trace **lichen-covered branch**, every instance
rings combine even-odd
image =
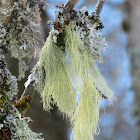
[[[72,10],[69,12],[65,12],[65,6],[61,5],[62,6],[58,6],[58,11],[56,12],[56,16],[55,20],[49,23],[55,27],[50,33],[46,41],[40,54],[40,58],[35,68],[36,70],[37,68],[36,75],[33,74],[33,80],[35,80],[35,87],[42,97],[43,107],[45,110],[49,111],[52,109],[51,105],[57,105],[59,110],[69,116],[70,118],[73,129],[74,140],[82,140],[80,139],[88,140],[94,139],[93,136],[98,134],[99,108],[98,104],[102,98],[107,98],[111,102],[115,99],[114,95],[99,72],[95,62],[103,62],[103,58],[101,54],[101,51],[106,49],[107,45],[105,38],[101,37],[101,33],[100,31],[102,28],[99,23],[100,23],[99,19],[93,14],[89,15],[88,11],[83,12],[79,10]],[[79,96],[78,103],[76,101],[76,93],[77,89],[79,91],[78,98]],[[105,96],[101,96],[103,92]]]
[[[61,32],[66,25],[67,27],[67,24],[71,21],[69,20],[73,20],[73,19],[75,15],[76,14],[72,13],[69,15],[71,18],[71,19],[67,19],[64,23],[64,25],[60,25],[58,21],[58,17],[56,16],[55,20],[53,21],[54,25],[54,28],[58,30],[61,30]],[[25,95],[31,95],[29,96],[33,97],[35,90],[33,86],[34,82],[34,81],[30,82],[29,82],[27,86],[26,86],[24,91],[21,97],[21,98]],[[80,0],[68,0],[68,1],[64,6],[64,8],[68,8],[67,10],[70,12],[75,6],[78,2]],[[94,16],[92,15],[90,16],[89,14],[89,20],[93,20],[93,22],[96,22],[96,27],[95,27],[98,31],[98,29],[102,29],[103,27],[101,22],[99,21],[101,20],[97,20],[95,19],[94,21]],[[62,38],[60,36],[60,41],[59,39],[57,43],[60,45],[62,45],[61,42],[62,42]],[[30,78],[33,76],[31,75],[30,75],[31,77],[29,77],[30,80],[29,81],[31,80]],[[106,96],[102,94],[102,96],[106,97]],[[89,13],[87,12],[86,12],[87,14]],[[85,28],[84,25],[83,28]],[[56,25],[55,23],[56,21]],[[50,24],[52,24],[51,22]],[[81,24],[80,26],[82,26]]]
[[[22,140],[32,139],[37,140],[41,139],[40,134],[35,133],[29,128],[27,123],[31,120],[27,117],[23,117],[22,112],[26,110],[29,106],[30,102],[31,104],[32,99],[33,98],[28,95],[23,97],[22,99],[18,100],[18,92],[17,78],[11,74],[7,67],[7,64],[5,60],[5,56],[8,52],[9,50],[12,55],[12,57],[18,58],[19,60],[19,81],[23,76],[24,78],[24,73],[27,67],[26,66],[25,58],[30,59],[30,55],[32,52],[32,47],[34,46],[36,47],[38,43],[37,33],[36,29],[38,26],[39,21],[37,22],[36,22],[39,17],[39,13],[36,6],[29,0],[12,0],[8,1],[8,0],[3,1],[4,0],[0,1],[0,139],[3,140],[17,140],[15,139]]]
[[[102,10],[104,4],[106,0],[98,0],[98,2],[95,8],[94,13],[96,13],[96,14],[98,18]]]
[[[21,113],[19,113],[23,111],[20,109],[24,109],[29,106],[28,105],[26,101],[28,100],[29,102],[29,98],[28,97],[23,100],[19,102],[17,102],[17,98],[18,90],[17,80],[15,76],[12,76],[8,69],[7,70],[7,65],[4,59],[0,57],[0,139],[3,140],[14,140],[18,139],[19,140],[23,140],[32,139],[37,140],[41,139],[39,134],[32,132],[28,126],[28,121],[30,121],[30,118],[24,117],[22,117]],[[21,103],[23,104],[20,104]]]
[[[35,91],[33,86],[32,86],[34,82],[33,80],[30,84],[29,82],[29,84],[25,89],[21,97],[21,98],[25,95],[29,95],[33,96]],[[64,6],[64,9],[65,7],[68,12],[69,12],[75,7],[79,0],[68,0]],[[104,3],[102,1],[106,2],[104,1],[106,0],[99,0],[97,5],[95,9],[95,12],[99,14],[100,14],[101,11]],[[102,24],[99,20],[98,22],[99,26],[98,24],[96,28],[98,28],[96,29],[103,28]],[[74,14],[73,17],[71,13],[71,18],[74,18]],[[89,15],[90,20],[91,18],[95,18],[94,17],[90,17]],[[69,22],[71,21],[67,21],[67,23]],[[57,24],[55,27],[57,28]],[[60,26],[59,24],[58,26]],[[61,31],[61,28],[60,29]],[[59,42],[60,44],[60,41]]]

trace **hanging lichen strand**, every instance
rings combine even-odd
[[[51,32],[42,50],[42,53],[40,54],[39,67],[38,71],[40,76],[39,79],[39,84],[37,84],[38,89],[43,93],[41,94],[43,101],[43,105],[44,109],[48,110],[52,109],[51,108],[50,102],[52,105],[56,104],[59,108],[60,111],[65,112],[70,116],[72,115],[75,105],[75,92],[72,84],[73,84],[71,72],[65,58],[66,54],[60,49],[58,47],[53,41],[52,39],[52,35]],[[52,99],[53,97],[53,101]]]
[[[94,135],[98,135],[99,131],[98,129],[99,113],[99,108],[98,104],[103,97],[108,98],[111,103],[115,98],[112,92],[101,75],[96,65],[96,62],[102,62],[103,58],[100,51],[104,50],[107,46],[105,40],[101,35],[100,31],[103,27],[101,23],[94,13],[92,15],[88,15],[88,12],[75,11],[73,10],[69,13],[66,12],[62,5],[61,7],[58,7],[59,11],[56,14],[56,19],[52,22],[50,24],[54,25],[54,30],[50,34],[43,48],[41,53],[39,62],[36,67],[37,74],[35,76],[36,86],[37,90],[41,93],[44,108],[47,110],[51,109],[51,104],[55,104],[58,106],[59,110],[67,114],[70,118],[73,129],[72,137],[73,135],[75,140],[94,140]],[[75,100],[77,94],[78,90],[78,101]]]
[[[89,49],[89,47],[84,44],[79,37],[79,34],[77,30],[75,31],[73,27],[77,28],[78,27],[72,25],[76,23],[74,21],[73,24],[71,23],[66,27],[65,32],[65,45],[70,55],[70,59],[71,65],[72,68],[75,73],[76,78],[75,79],[75,83],[80,95],[78,104],[76,108],[76,110],[72,119],[73,131],[74,139],[77,140],[82,140],[80,139],[87,140],[91,140],[93,139],[93,135],[97,135],[98,134],[97,130],[98,126],[99,114],[99,108],[98,104],[101,99],[102,99],[102,95],[100,94],[99,89],[110,99],[113,98],[110,96],[113,96],[112,92],[108,87],[104,81],[103,77],[99,73],[95,64],[95,61],[91,52]],[[79,82],[81,83],[79,88]]]
[[[95,81],[89,76],[87,76],[85,81],[82,81],[81,84],[81,88],[79,92],[80,94],[80,96],[78,104],[76,108],[76,110],[72,119],[71,118],[73,129],[73,135],[75,140],[82,140],[80,139],[87,140],[93,140],[93,136],[96,135],[100,134],[99,133],[97,129],[98,128],[99,112],[99,108],[98,104],[102,97],[101,96],[99,93],[99,91],[97,90]]]
[[[95,51],[93,47],[92,49],[94,50],[92,52],[88,45],[84,45],[86,44],[81,40],[84,40],[83,36],[80,40],[80,34],[84,31],[80,31],[80,27],[78,30],[78,28],[75,24],[75,21],[71,22],[70,23],[65,29],[65,47],[68,52],[69,52],[70,58],[70,63],[73,70],[75,74],[75,83],[77,88],[78,88],[79,82],[85,80],[87,76],[90,76],[96,82],[96,86],[98,89],[98,90],[102,91],[102,93],[108,97],[109,101],[111,101],[114,97],[114,96],[111,90],[106,83],[105,79],[103,77],[100,73],[95,62],[98,61],[98,62],[102,62],[103,59],[100,52],[96,50],[101,49],[99,47],[107,46],[105,46],[106,42],[105,43],[104,38],[99,37],[99,31],[93,30],[92,34],[95,35],[91,38],[97,43],[95,44],[93,44],[95,48],[96,49]],[[90,28],[94,28],[93,24]],[[89,35],[91,36],[91,32]],[[91,45],[93,45],[92,44],[88,44]],[[81,84],[80,87],[81,89]]]

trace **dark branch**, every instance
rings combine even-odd
[[[99,18],[99,16],[103,8],[103,6],[105,2],[105,0],[98,0],[98,2],[94,11],[94,13],[96,13]]]
[[[79,0],[68,0],[66,4],[64,6],[68,12],[69,12],[75,7]]]

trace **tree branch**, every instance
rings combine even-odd
[[[31,78],[33,78],[31,73],[28,77],[27,83],[25,83],[25,89],[20,98],[15,105],[15,106],[22,114],[24,116],[26,112],[28,109],[28,108],[32,102],[35,94],[37,92],[34,87],[34,80]]]
[[[20,99],[24,97],[22,96],[30,95],[33,99],[34,94],[36,90],[34,89],[34,85],[33,87],[34,82],[32,81],[25,89],[23,93],[24,94],[22,94]]]
[[[30,82],[29,84],[25,89],[20,99],[21,99],[25,96],[27,95],[31,96],[32,99],[36,91],[33,86],[34,82],[34,81]],[[79,0],[68,0],[64,6],[66,8],[67,12],[69,12],[75,7]],[[103,6],[105,2],[105,0],[98,0],[98,2],[94,11],[95,14],[96,12],[97,16],[99,16],[102,10]],[[107,98],[105,96],[102,97]]]
[[[75,7],[79,0],[68,0],[64,6],[68,12],[69,12]]]
[[[97,2],[94,12],[95,14],[96,12],[97,16],[99,16],[103,8],[103,6],[105,2],[105,0],[98,0],[98,4]]]

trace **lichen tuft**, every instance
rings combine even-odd
[[[52,105],[56,104],[59,108],[59,110],[66,113],[70,116],[72,115],[75,105],[75,91],[73,87],[73,83],[72,76],[71,72],[65,58],[66,56],[66,54],[55,44],[54,43],[52,39],[52,35],[51,32],[44,46],[40,55],[40,59],[38,65],[37,64],[39,76],[39,81],[37,84],[37,90],[40,91],[42,99],[43,99],[43,106],[45,110],[50,110],[51,108],[51,103]]]

